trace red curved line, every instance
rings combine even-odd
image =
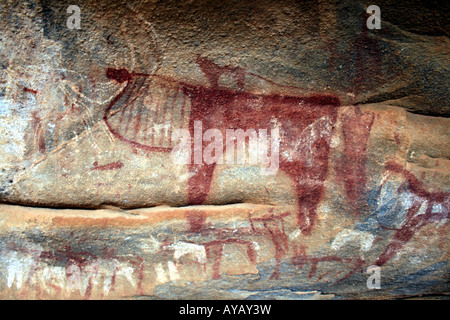
[[[126,93],[130,86],[130,82],[129,80],[124,88],[121,93],[120,93],[113,99],[105,110],[104,114],[103,119],[109,131],[117,138],[122,141],[130,144],[135,147],[154,152],[169,152],[174,148],[164,147],[157,147],[145,145],[132,140],[126,138],[113,128],[109,122],[107,116],[110,110],[121,97]],[[133,76],[137,75],[142,76],[149,76],[144,74],[134,74],[133,72]]]
[[[103,118],[110,132],[117,138],[122,141],[130,144],[135,147],[154,152],[169,152],[174,148],[168,147],[156,147],[140,143],[125,137],[111,126],[111,125],[108,121],[108,113],[118,100],[129,90],[132,79],[137,76],[148,77],[155,77],[176,85],[177,87],[181,86],[185,90],[204,90],[209,88],[191,84],[182,81],[178,81],[166,76],[160,75],[141,73],[135,73],[131,73],[126,85],[120,94],[113,99],[105,110]],[[269,95],[262,95],[269,97],[279,97],[283,99],[291,99],[289,98],[302,99],[304,102],[319,105],[330,105],[336,107],[340,106],[339,98],[332,95],[314,95],[302,97],[287,95],[289,96],[281,96],[277,94],[271,94]],[[232,90],[225,88],[213,88],[216,90],[222,90],[228,92],[232,92]],[[253,96],[258,96],[260,95],[244,92],[237,92],[240,94],[247,94]],[[264,79],[267,81],[271,82],[270,80]],[[258,76],[253,74],[251,75]]]

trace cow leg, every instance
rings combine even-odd
[[[200,165],[193,164],[189,165],[189,172],[191,176],[188,181],[188,200],[190,205],[198,205],[203,204],[207,197],[209,193],[212,179],[215,167],[215,163],[210,165],[204,164],[198,164]]]
[[[317,216],[317,208],[321,200],[323,194],[324,188],[322,182],[318,185],[301,185],[297,186],[296,190],[298,201],[297,223],[300,229],[304,235],[309,235],[313,227],[314,227]]]

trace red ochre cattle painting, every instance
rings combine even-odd
[[[320,202],[324,189],[324,181],[327,175],[330,144],[340,105],[339,99],[331,95],[298,96],[275,94],[257,94],[244,91],[246,71],[238,67],[219,66],[207,59],[199,57],[197,63],[208,80],[209,86],[195,85],[160,76],[140,73],[131,73],[124,69],[107,69],[107,77],[121,83],[127,83],[118,96],[114,98],[106,109],[103,118],[108,128],[115,137],[135,147],[151,152],[172,152],[173,146],[170,138],[174,128],[186,125],[193,136],[195,121],[201,121],[203,131],[213,128],[220,130],[224,136],[226,128],[247,130],[251,128],[270,129],[277,125],[280,129],[280,150],[279,169],[287,173],[294,181],[298,203],[297,222],[303,233],[308,234],[314,225],[317,207]],[[191,177],[188,182],[188,201],[190,205],[198,205],[204,203],[209,191],[216,164],[202,164],[188,164]],[[232,89],[220,85],[219,81],[224,75],[234,80],[236,88]],[[203,148],[207,145],[203,141]]]

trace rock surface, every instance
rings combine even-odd
[[[0,4],[0,297],[4,299],[113,299],[120,298],[181,299],[386,299],[427,295],[447,296],[449,268],[448,225],[450,178],[448,9],[433,7],[433,3],[380,1],[382,29],[367,29],[367,5],[365,1],[251,1],[77,1],[81,11],[81,29],[67,28],[69,1],[4,1]],[[227,140],[229,129],[268,134],[267,162],[251,162],[254,151],[249,138],[239,164],[239,138]],[[381,289],[367,286],[373,265],[381,274]],[[230,150],[233,161],[216,162]],[[190,141],[175,133],[190,134]]]

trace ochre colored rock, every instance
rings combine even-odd
[[[81,14],[80,30],[67,28],[67,1],[4,1],[0,6],[0,299],[117,299],[122,298],[183,299],[383,299],[447,294],[450,172],[449,101],[449,38],[441,11],[416,4],[409,7],[390,1],[380,1],[382,29],[368,29],[366,5],[359,1],[279,2],[264,1],[240,2],[193,1],[189,2],[119,1],[77,1]],[[379,289],[373,278],[380,274]]]

